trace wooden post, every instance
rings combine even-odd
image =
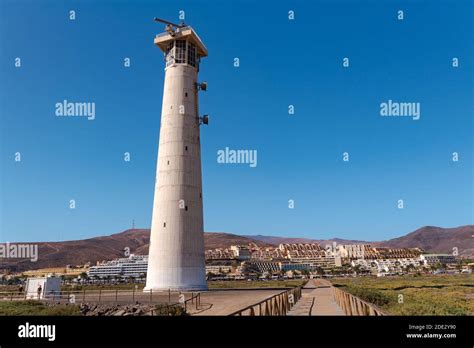
[[[357,299],[352,295],[351,295],[353,310],[354,315],[357,316]]]
[[[101,301],[101,289],[99,289],[99,304]]]
[[[152,289],[150,289],[150,303],[152,303]]]
[[[342,295],[342,300],[344,305],[344,309],[346,313],[346,315],[350,315],[349,310],[348,312],[347,300],[347,296],[344,292]]]
[[[135,302],[134,298],[135,296],[135,288],[133,288],[132,297],[132,302]]]
[[[355,298],[356,306],[356,313],[359,317],[360,316],[362,312],[361,309],[362,302],[359,300],[361,299]]]
[[[345,302],[347,310],[347,315],[352,315],[352,313],[350,305],[350,298],[348,293],[345,293]]]
[[[352,299],[352,296],[348,293],[347,295],[348,299],[348,303],[350,314],[352,317],[353,315]]]
[[[365,306],[365,315],[368,316],[370,315],[370,306]]]

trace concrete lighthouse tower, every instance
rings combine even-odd
[[[203,227],[203,212],[200,143],[200,124],[207,124],[207,116],[199,117],[198,104],[198,91],[206,89],[206,83],[198,83],[197,77],[201,58],[207,56],[207,49],[193,29],[188,26],[175,24],[155,18],[155,20],[166,24],[165,32],[156,36],[154,42],[165,54],[165,75],[161,119],[157,169],[147,275],[145,290],[206,290]]]

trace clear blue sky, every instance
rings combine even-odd
[[[164,28],[151,20],[156,16],[178,21],[178,10],[185,10],[187,23],[193,26],[207,46],[210,56],[202,61],[200,78],[209,84],[208,92],[202,93],[200,111],[211,115],[210,125],[201,129],[205,220],[205,231],[320,238],[337,237],[367,240],[380,240],[400,236],[426,224],[449,227],[473,223],[473,1],[295,1],[266,2],[236,1],[1,1],[0,6],[0,109],[1,182],[0,241],[70,240],[114,233],[130,228],[134,218],[137,227],[149,228],[151,219],[164,72],[162,53],[153,44],[153,37]],[[379,104],[389,100],[421,103],[421,120],[380,117]],[[96,103],[96,119],[55,117],[55,103],[65,100]],[[217,164],[217,151],[225,148],[258,150],[258,166]],[[350,57],[350,68],[342,68],[342,57]],[[404,22],[396,19],[398,9],[405,10]],[[131,68],[123,68],[123,58],[131,57]],[[68,10],[76,10],[76,21],[69,21]],[[350,152],[350,162],[342,162],[342,152]],[[123,152],[131,152],[131,162],[123,162]],[[452,57],[459,57],[459,68],[451,67]],[[405,209],[397,210],[397,199],[404,199]],[[295,115],[288,115],[288,104],[295,104]],[[451,162],[451,153],[459,152],[459,162]],[[295,10],[295,20],[288,21],[288,10]],[[76,210],[69,209],[69,199],[76,199]],[[23,156],[20,163],[13,161],[17,150]],[[233,58],[240,57],[240,68],[233,67]],[[14,66],[16,56],[22,59],[21,69]],[[288,209],[288,199],[295,200],[295,209]]]

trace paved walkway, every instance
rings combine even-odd
[[[303,289],[302,297],[288,313],[289,316],[305,316],[309,315],[313,316],[332,315],[345,315],[343,311],[335,301],[332,291],[331,285],[328,281],[320,279],[310,279]]]
[[[191,305],[189,312],[192,315],[202,315],[206,316],[223,315],[227,315],[268,298],[274,295],[285,291],[285,289],[242,289],[236,290],[212,290],[201,293],[201,306],[197,310]]]

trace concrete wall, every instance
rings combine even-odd
[[[182,63],[166,68],[161,119],[160,137],[150,245],[147,279],[145,290],[184,289],[206,289],[204,257],[202,185],[201,171],[200,138],[197,93],[197,69]]]

